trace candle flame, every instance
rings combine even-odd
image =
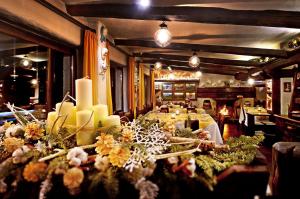
[[[229,113],[228,109],[227,108],[225,104],[221,110],[220,109],[220,114],[224,115],[228,115]]]

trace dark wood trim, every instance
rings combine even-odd
[[[46,91],[46,101],[47,109],[48,111],[52,111],[52,108],[54,105],[52,97],[53,90],[54,74],[53,61],[52,50],[50,49],[48,49],[48,57],[47,74]]]
[[[248,71],[247,68],[246,68],[242,66],[236,66],[224,65],[218,64],[202,63],[202,61],[198,67],[199,68],[206,68],[218,70],[232,70],[237,72],[242,71],[246,72]],[[165,60],[160,62],[164,65],[170,66],[168,65],[183,66],[189,66],[188,62],[176,61]],[[141,63],[152,64],[154,64],[158,61],[154,59],[150,60],[142,60]]]
[[[171,43],[171,44],[164,48],[165,49],[180,50],[199,51],[217,53],[233,54],[244,55],[260,56],[273,57],[277,57],[286,58],[287,56],[287,52],[283,50],[271,49],[263,49],[259,48],[243,47],[230,46],[212,45],[199,44],[177,43]],[[115,42],[115,44],[119,46],[135,46],[153,48],[158,48],[162,49],[153,41],[146,40],[124,39],[117,39],[113,41]]]
[[[156,7],[149,7],[146,9],[140,9],[134,4],[111,4],[83,4],[67,5],[67,11],[70,15],[75,16],[94,17],[127,19],[171,21],[194,22],[200,23],[221,24],[246,25],[251,26],[283,27],[290,28],[300,28],[300,12],[275,10],[232,10],[223,8],[209,7],[200,7],[178,6]]]
[[[111,47],[115,48],[121,52],[128,56],[132,56],[130,54],[121,48],[115,45],[114,43],[107,39],[107,41]]]
[[[280,78],[276,77],[277,78],[272,78],[272,113],[275,114],[280,114],[281,110],[281,104],[280,89],[281,85],[280,84]]]
[[[237,60],[233,60],[217,58],[199,57],[202,63],[220,64],[223,65],[243,66],[260,67],[262,66],[262,64],[258,62],[252,61]],[[134,55],[135,57],[146,58],[154,58],[162,61],[167,60],[188,61],[190,57],[191,56],[186,56],[170,54],[164,54],[140,53],[135,53]]]
[[[89,27],[85,25],[79,21],[74,18],[70,15],[64,12],[53,5],[47,1],[45,0],[34,0],[47,8],[52,11],[69,21],[76,25],[85,30],[89,30],[93,32],[96,32],[96,30]]]

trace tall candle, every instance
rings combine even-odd
[[[46,127],[47,132],[50,132],[56,119],[57,119],[57,113],[53,111],[54,112],[49,112],[47,118],[46,124],[47,128]],[[54,127],[53,132],[54,133],[56,133],[56,129]]]
[[[90,110],[92,107],[93,103],[92,84],[92,80],[88,79],[78,79],[75,81],[76,91],[76,101],[77,111],[88,110]]]
[[[76,116],[76,125],[78,128],[84,125],[86,126],[83,128],[94,128],[94,114],[91,119],[89,118],[91,117],[92,111],[88,110],[84,110],[82,111],[77,111]],[[90,121],[88,120],[90,119]]]
[[[76,114],[76,124],[77,128],[82,128],[80,127],[85,126],[76,134],[77,145],[86,145],[93,144],[95,141],[94,121],[94,114],[91,118],[92,111],[88,110],[83,110],[85,111],[78,111]],[[90,118],[90,122],[89,120]]]
[[[74,112],[73,114],[74,104],[71,102],[65,102],[61,103],[57,103],[56,106],[56,112],[58,115],[60,110],[60,114],[62,117],[63,118],[59,119],[59,123],[60,125],[62,121],[63,123],[63,121],[66,115],[67,117],[67,118],[64,124],[64,126],[69,125],[75,125],[75,122],[73,118],[72,119]]]
[[[120,116],[116,115],[111,115],[107,117],[104,123],[104,127],[115,126],[119,126],[121,125],[120,120]]]
[[[107,105],[102,104],[98,104],[98,105],[93,106],[93,108],[92,108],[94,112],[94,127],[98,129],[100,122],[103,127],[105,121],[108,116],[108,109]]]

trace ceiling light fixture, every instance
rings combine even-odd
[[[253,78],[248,78],[247,83],[250,85],[254,85],[255,81]]]
[[[149,0],[138,0],[138,3],[141,7],[145,8],[150,6],[151,1]]]
[[[198,67],[200,64],[200,60],[196,53],[194,51],[193,56],[190,57],[189,61],[189,65],[194,68]]]
[[[164,21],[160,26],[160,29],[156,31],[155,36],[154,34],[154,39],[157,45],[163,48],[167,46],[171,43],[172,37],[172,36],[169,30],[168,29],[168,28]]]
[[[162,67],[162,63],[160,62],[156,62],[154,66],[154,67],[156,70],[160,70]]]
[[[196,77],[198,77],[198,78],[202,76],[202,72],[200,70],[196,72]]]
[[[172,68],[169,66],[168,65],[168,70],[171,71],[172,71]]]

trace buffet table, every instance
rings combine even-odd
[[[154,113],[150,113],[147,115],[147,119],[152,120],[159,120],[159,122],[163,122],[167,125],[172,125],[177,126],[175,125],[179,122],[183,122],[188,119],[188,116],[190,116],[191,120],[198,120],[199,122],[199,128],[209,132],[211,136],[211,140],[216,142],[216,144],[223,144],[223,141],[218,125],[212,117],[208,114],[200,114],[192,113],[188,114],[186,113],[182,113],[177,115],[172,113],[158,113],[152,112]]]

